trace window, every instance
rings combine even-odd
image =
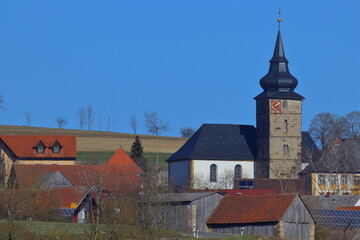
[[[58,141],[55,141],[51,148],[52,148],[53,153],[57,154],[61,152],[60,151],[62,147]]]
[[[287,109],[288,107],[288,103],[285,99],[282,103],[282,107],[283,109]]]
[[[58,146],[54,146],[53,149],[53,153],[60,153],[60,147]]]
[[[284,120],[284,132],[288,132],[288,120]]]
[[[330,178],[330,184],[334,184],[332,185],[336,184],[336,176],[335,175],[331,175]]]
[[[284,154],[289,154],[289,147],[286,143],[284,146],[283,144],[283,154],[286,155]]]
[[[38,141],[40,142],[34,147],[36,149],[36,153],[39,154],[43,154],[45,151],[45,146],[43,142],[42,141]]]
[[[253,189],[254,187],[254,181],[250,180],[243,180],[239,182],[239,189]]]
[[[354,176],[354,181],[353,179],[354,185],[359,185],[360,183],[360,176]]]
[[[323,175],[319,175],[319,184],[321,185],[325,184],[325,176]]]
[[[238,165],[235,166],[235,178],[238,179],[242,178],[242,166],[238,164]]]
[[[348,183],[348,179],[347,175],[342,175],[341,178],[341,184],[347,184]]]
[[[217,182],[217,165],[213,164],[210,166],[210,182]]]

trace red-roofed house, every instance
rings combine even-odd
[[[302,201],[298,195],[288,195],[272,194],[274,195],[250,196],[226,196],[222,199],[217,207],[207,221],[208,228],[214,232],[227,233],[250,234],[256,234],[270,236],[276,236],[284,238],[304,240],[307,239],[314,239],[314,220]]]
[[[10,174],[9,182],[17,184],[18,187],[23,188],[27,188],[43,185],[39,181],[43,179],[48,180],[43,176],[56,175],[51,173],[60,172],[63,177],[59,179],[59,185],[61,185],[65,177],[69,182],[75,186],[94,186],[98,189],[104,189],[108,191],[123,191],[139,189],[140,187],[140,179],[138,175],[142,172],[136,168],[131,166],[92,165],[34,165],[14,164]],[[54,186],[57,184],[53,182],[50,186]],[[44,185],[49,186],[49,183]]]
[[[134,167],[137,171],[142,172],[142,171],[138,166],[131,158],[123,149],[118,149],[115,153],[106,164],[108,166],[115,166],[130,167]]]
[[[1,155],[4,164],[3,166],[5,181],[7,180],[13,163],[20,164],[45,164],[49,165],[53,164],[64,165],[74,165],[76,158],[76,136],[44,135],[1,135],[0,138]]]

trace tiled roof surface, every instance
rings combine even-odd
[[[265,195],[276,194],[276,190],[274,189],[201,189],[197,190],[189,190],[189,192],[216,192],[225,195],[229,195],[233,196],[238,195],[244,196],[253,195]]]
[[[333,195],[326,197],[328,196],[317,196],[303,195],[305,196],[301,196],[301,198],[308,209],[311,211],[314,209],[335,209],[341,207],[346,207],[355,206],[360,200],[360,195]]]
[[[355,211],[360,211],[360,206],[350,206],[352,207],[348,206],[350,207],[338,207],[334,209],[338,210],[342,210]]]
[[[33,148],[41,141],[43,142],[46,148],[45,151],[46,157],[50,157],[47,152],[49,146],[50,148],[57,140],[61,146],[60,154],[53,154],[52,158],[55,157],[76,158],[76,136],[48,135],[0,135],[0,137],[18,158],[26,158],[41,157],[37,155]]]
[[[87,189],[83,187],[72,187],[68,188],[59,188],[53,189],[51,190],[56,197],[59,200],[60,206],[58,207],[63,208],[71,208],[71,204],[74,203],[77,205],[81,202],[88,192],[88,189]]]
[[[130,166],[135,168],[140,173],[142,172],[140,168],[138,166],[131,158],[123,149],[118,149],[115,153],[106,164],[106,165],[115,166]]]
[[[121,191],[125,189],[136,188],[140,187],[140,180],[138,176],[138,170],[134,167],[118,167],[102,165],[27,165],[15,164],[14,167],[16,178],[20,186],[20,187],[27,188],[32,186],[41,176],[50,172],[59,171],[72,183],[76,186],[94,186],[98,189],[105,189],[109,191]]]
[[[166,160],[169,162],[178,160],[193,159],[202,159],[206,160],[208,159],[231,160],[256,160],[256,130],[254,126],[247,125],[225,124],[203,124],[180,149]]]
[[[159,201],[176,202],[190,202],[203,198],[216,194],[219,194],[215,192],[190,192],[188,193],[168,193],[160,194],[159,197]]]
[[[228,224],[245,223],[268,222],[280,221],[283,215],[293,201],[297,195],[284,195],[276,194],[278,195],[246,196],[225,196],[221,201],[218,206],[208,220],[206,224]]]

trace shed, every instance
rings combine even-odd
[[[284,238],[304,240],[305,239],[314,239],[314,220],[302,201],[298,195],[274,194],[276,195],[250,196],[227,196],[222,199],[218,206],[210,217],[207,222],[208,227],[211,231],[221,233],[256,234],[268,236],[276,236]]]
[[[203,232],[209,231],[206,222],[207,220],[219,203],[223,197],[221,194],[214,192],[198,192],[196,193],[173,193],[161,194],[158,198],[155,217],[153,220],[154,225],[160,225],[161,227],[185,231],[193,230],[194,226],[198,231]]]

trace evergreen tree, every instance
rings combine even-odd
[[[136,136],[134,141],[131,147],[131,152],[130,156],[141,169],[145,172],[147,169],[147,163],[145,157],[144,159],[142,143],[141,142],[139,136]]]

